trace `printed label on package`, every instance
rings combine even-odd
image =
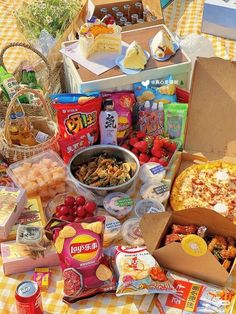
[[[122,207],[126,206],[130,206],[133,205],[133,200],[131,198],[127,197],[123,198],[120,198],[120,199],[116,201],[117,206]]]
[[[150,172],[154,175],[155,175],[164,171],[165,171],[164,167],[162,165],[159,165],[155,166],[149,169]]]
[[[160,194],[162,194],[168,191],[169,191],[169,189],[167,185],[163,184],[163,185],[158,186],[153,189],[154,192],[159,195]]]

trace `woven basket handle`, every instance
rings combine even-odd
[[[48,61],[43,54],[36,49],[30,45],[26,43],[20,42],[14,42],[9,44],[3,48],[0,54],[0,65],[3,65],[5,68],[4,61],[4,55],[7,50],[12,47],[22,47],[32,51],[42,59],[46,65],[48,72],[48,81],[49,83],[48,90],[51,90],[52,74],[51,66],[50,66]],[[12,74],[15,75],[16,71]]]

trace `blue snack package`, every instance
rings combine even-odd
[[[80,98],[89,97],[99,97],[100,93],[98,92],[87,92],[89,93],[81,94],[66,94],[68,93],[60,94],[52,94],[50,95],[50,99],[51,99],[53,103],[62,104],[66,104],[70,103],[71,104],[75,103],[76,104],[78,103]]]
[[[171,102],[176,102],[177,99],[176,94],[176,87],[175,82],[172,76],[170,74],[168,77],[161,79],[152,80],[148,80],[136,83],[134,83],[134,93],[136,98],[139,105],[143,104],[146,101],[150,101],[151,104],[155,102],[158,103],[162,102],[164,104],[173,103]]]

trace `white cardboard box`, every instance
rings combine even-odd
[[[217,36],[226,38],[236,40],[236,0],[205,0],[203,13],[202,26],[202,32]]]
[[[63,55],[67,92],[72,93],[84,93],[94,91],[122,90],[132,89],[132,83],[139,82],[149,79],[160,79],[172,74],[175,80],[182,82],[182,87],[184,88],[188,87],[189,81],[189,76],[191,69],[191,61],[184,51],[180,50],[167,62],[158,62],[151,58],[150,57],[149,62],[144,70],[134,75],[129,75],[123,74],[117,67],[98,76],[90,72],[81,66],[77,65],[67,56]],[[138,40],[144,49],[149,50],[149,41],[160,29],[164,29],[172,35],[164,24],[153,26],[143,29],[139,29],[122,32],[122,40],[128,43],[134,40]],[[63,47],[72,43],[63,43]]]

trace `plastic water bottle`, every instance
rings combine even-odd
[[[158,106],[158,135],[162,135],[164,132],[164,107],[163,102],[160,102]]]
[[[158,108],[158,104],[154,102],[152,105],[151,109],[150,120],[150,130],[149,135],[157,136],[158,134],[158,124],[159,118],[158,113],[159,115]]]
[[[150,124],[149,120],[150,114],[150,102],[148,101],[147,100],[144,104],[143,108],[140,111],[139,123],[139,127],[140,131],[144,131],[144,132],[148,133],[150,128],[149,124]]]
[[[117,145],[117,139],[118,119],[118,115],[116,111],[114,109],[114,105],[112,99],[107,99],[106,101],[105,99],[103,106],[104,106],[104,110],[100,113],[99,119],[100,131],[100,142],[101,144],[112,145]]]

